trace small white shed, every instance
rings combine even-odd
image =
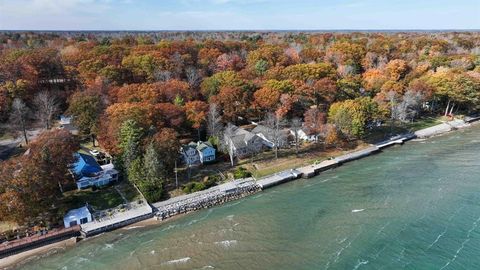
[[[64,217],[64,227],[67,228],[78,225],[87,223],[92,221],[92,215],[89,210],[87,206],[86,206],[79,208],[70,210]]]

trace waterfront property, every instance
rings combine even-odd
[[[269,127],[262,125],[257,125],[251,132],[256,135],[263,139],[263,143],[266,147],[270,148],[274,148],[276,143],[277,145],[278,143],[278,148],[283,148],[288,146],[288,143],[289,131],[285,129],[282,129],[277,131]]]
[[[96,217],[94,218],[92,222],[85,223],[81,225],[81,233],[83,237],[87,237],[91,236],[118,228],[140,221],[153,217],[153,210],[148,203],[142,201],[138,202],[126,204],[119,207],[98,213],[95,213]]]
[[[199,154],[199,157],[200,161],[202,164],[215,161],[216,155],[216,151],[214,147],[208,142],[203,142],[199,141],[196,148]]]
[[[303,129],[296,130],[297,134],[299,140],[309,142],[314,142],[318,140],[318,136],[316,135],[308,135],[305,128],[301,128]],[[291,135],[291,136],[295,137],[295,131],[291,129],[289,130]]]
[[[239,158],[243,158],[253,153],[259,153],[264,149],[265,145],[264,140],[259,136],[240,127],[235,126],[230,124],[229,127],[231,131],[231,134],[225,134],[225,139],[232,150],[234,156]]]
[[[67,228],[82,224],[85,224],[89,222],[92,222],[92,215],[88,207],[89,206],[85,206],[80,208],[71,210],[65,215],[63,219],[65,229],[66,228]]]
[[[114,169],[113,163],[108,164],[100,166],[94,157],[81,153],[76,153],[75,155],[77,159],[72,168],[72,172],[76,180],[77,188],[82,189],[88,188],[94,186],[99,187],[107,185],[113,182],[118,180],[118,171]]]
[[[180,152],[182,156],[184,163],[189,166],[194,165],[196,165],[200,163],[200,156],[197,150],[197,144],[193,142],[190,142],[190,143],[181,147]]]

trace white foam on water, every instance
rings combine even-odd
[[[169,225],[169,226],[163,229],[162,230],[162,231],[166,231],[174,228],[178,226],[176,225]]]
[[[149,253],[153,255],[155,254],[155,250],[153,250]]]
[[[105,248],[108,249],[112,249],[114,245],[115,244],[105,244]]]
[[[223,240],[225,241],[214,242],[214,244],[219,245],[221,245],[225,247],[230,247],[236,244],[237,244],[237,240]]]
[[[428,250],[433,247],[433,244],[434,246],[447,231],[447,227],[446,226],[443,232],[442,230],[442,234],[441,232],[434,241],[428,246],[427,250]]]
[[[353,269],[353,270],[357,270],[359,268],[363,265],[365,265],[369,263],[369,261],[367,260],[359,260],[359,261],[355,266]]]
[[[125,230],[129,230],[133,229],[142,228],[146,226],[131,226],[126,228],[125,229]]]
[[[191,221],[186,225],[188,226],[192,225],[198,222],[198,221],[199,220],[195,219]]]
[[[172,260],[162,263],[162,265],[176,264],[183,263],[184,263],[190,260],[192,258],[188,257],[183,257],[185,258],[175,259],[177,260]]]
[[[229,215],[225,218],[227,218],[227,220],[232,221],[234,217],[234,215]]]
[[[361,212],[365,210],[366,209],[354,209],[350,212],[354,213]]]

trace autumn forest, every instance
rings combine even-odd
[[[116,167],[153,202],[162,198],[166,182],[174,181],[173,172],[182,140],[208,140],[222,153],[222,129],[229,123],[240,125],[255,121],[263,121],[270,115],[287,128],[299,122],[309,135],[317,135],[319,143],[333,145],[364,138],[375,127],[415,121],[427,115],[445,116],[474,114],[480,106],[480,34],[474,32],[344,33],[284,32],[232,33],[134,33],[111,35],[99,33],[74,33],[6,32],[0,34],[0,114],[2,133],[22,136],[25,131],[39,125],[48,130],[27,147],[29,154],[12,157],[0,163],[0,216],[21,223],[31,216],[38,216],[54,206],[68,180],[68,165],[73,162],[72,154],[80,148],[79,141],[93,141],[113,157]],[[60,115],[71,115],[81,137],[73,137],[66,131],[51,128]]]

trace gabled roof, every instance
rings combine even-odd
[[[257,125],[252,131],[252,133],[257,134],[263,134],[263,135],[267,140],[272,141],[274,140],[275,132],[276,131],[271,128],[263,125]],[[290,133],[288,129],[280,129],[278,135],[282,137],[288,137],[289,132]]]
[[[208,148],[213,148],[213,146],[208,142],[199,142],[197,146],[197,150],[200,151],[202,151]]]
[[[188,143],[190,144],[183,145],[182,144],[181,149],[183,152],[187,152],[190,149],[196,149],[197,145],[196,143],[192,142]]]
[[[91,156],[86,154],[80,153],[76,153],[75,156],[77,159],[73,166],[73,172],[78,176],[87,176],[102,171],[102,169],[95,159]]]
[[[67,212],[67,213],[64,217],[64,219],[69,220],[74,220],[79,219],[90,216],[91,214],[87,206],[85,206],[77,209],[73,209]]]
[[[245,135],[239,135],[231,137],[231,140],[236,149],[247,147],[247,145],[245,141]]]
[[[262,134],[265,136],[269,136],[268,135],[273,133],[274,132],[273,129],[270,128],[266,126],[261,125],[257,125],[252,131],[252,133],[257,134],[261,133]]]

